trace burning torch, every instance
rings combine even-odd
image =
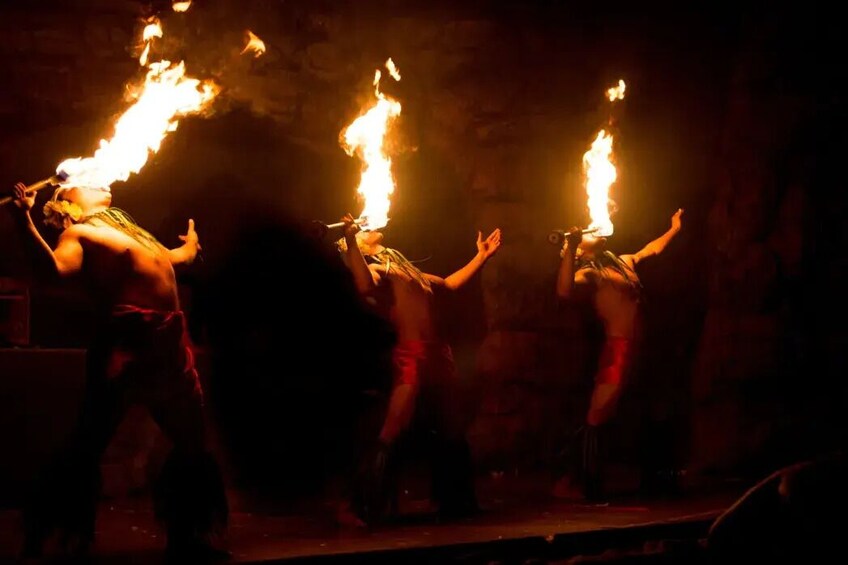
[[[550,232],[548,236],[548,241],[553,245],[562,246],[566,238],[573,230],[567,230],[557,229]],[[598,232],[600,228],[596,227],[592,228],[576,230],[575,233],[579,233],[581,235],[585,235]]]
[[[587,196],[587,205],[590,218],[590,227],[585,229],[565,230],[553,230],[548,236],[548,241],[554,245],[561,246],[569,234],[582,235],[594,233],[602,237],[610,237],[614,231],[614,227],[610,217],[611,208],[614,204],[609,195],[610,188],[617,178],[617,171],[612,157],[613,153],[613,136],[605,129],[601,129],[596,136],[589,149],[583,156],[583,167],[585,175],[585,188]],[[623,99],[626,86],[624,80],[619,80],[617,85],[606,90],[606,98],[611,102]]]
[[[26,193],[33,193],[48,187],[54,187],[58,186],[67,179],[69,175],[63,171],[58,171],[55,175],[26,186]],[[0,206],[6,205],[14,200],[13,196],[7,196],[0,199]]]

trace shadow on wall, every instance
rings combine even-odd
[[[234,251],[209,278],[210,293],[196,305],[207,321],[213,364],[209,390],[237,486],[262,495],[264,500],[287,499],[319,492],[326,480],[349,465],[356,443],[354,423],[367,398],[365,390],[388,390],[389,367],[382,364],[394,336],[380,320],[363,308],[345,268],[330,249],[311,239],[290,223],[276,221],[242,225],[235,239]]]

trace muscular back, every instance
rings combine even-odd
[[[175,273],[165,249],[144,245],[128,235],[112,227],[98,223],[72,225],[62,235],[57,252],[65,245],[73,246],[76,241],[82,257],[81,271],[87,283],[91,285],[95,298],[106,308],[119,304],[128,304],[146,308],[165,310],[178,310],[179,306]]]

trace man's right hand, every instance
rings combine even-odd
[[[565,248],[572,252],[576,252],[576,250],[582,241],[583,237],[582,229],[577,227],[572,227],[568,232],[565,237]]]
[[[35,192],[29,193],[27,192],[26,187],[23,183],[19,182],[14,186],[12,195],[15,206],[21,210],[27,212],[31,210],[35,203]]]
[[[359,225],[355,223],[355,220],[352,215],[348,213],[340,220],[344,223],[344,227],[343,231],[345,239],[349,241],[354,241],[356,235],[361,229]]]

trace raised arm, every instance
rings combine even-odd
[[[450,275],[444,278],[432,275],[427,275],[428,279],[435,284],[451,290],[457,290],[466,284],[485,264],[497,251],[500,246],[501,240],[501,232],[499,228],[493,231],[484,241],[482,234],[479,230],[476,243],[478,251],[476,255],[463,267]]]
[[[567,234],[561,253],[561,262],[557,277],[556,288],[557,296],[564,299],[572,298],[576,287],[588,284],[590,281],[585,271],[576,271],[575,267],[576,263],[576,252],[579,245],[582,240],[582,232],[577,227]]]
[[[666,247],[681,229],[681,218],[683,213],[683,209],[678,209],[673,215],[670,222],[671,226],[663,235],[649,243],[636,253],[629,256],[623,256],[622,259],[627,260],[629,259],[633,267],[644,259],[658,255],[663,252]]]
[[[61,233],[55,250],[51,249],[38,230],[31,218],[30,211],[35,201],[35,193],[26,193],[26,186],[18,182],[13,191],[16,221],[22,233],[36,272],[41,276],[52,277],[70,276],[80,271],[82,267],[83,250],[79,237],[79,230],[73,225]]]
[[[347,214],[341,219],[344,224],[344,236],[347,249],[346,252],[346,263],[351,271],[355,285],[359,293],[365,295],[369,295],[373,293],[380,281],[379,275],[370,269],[356,240],[356,234],[360,231],[360,227],[356,224],[351,214]]]
[[[193,219],[189,219],[187,233],[178,237],[185,243],[182,246],[168,250],[168,256],[171,263],[175,266],[183,264],[189,264],[193,262],[202,248],[199,242],[199,237],[195,230],[195,224]]]

